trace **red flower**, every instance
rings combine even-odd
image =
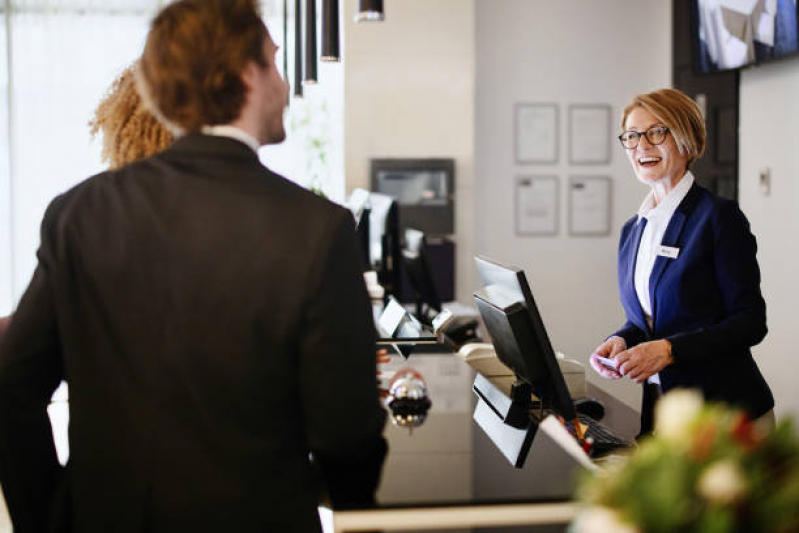
[[[731,426],[730,433],[732,438],[748,451],[751,451],[757,448],[760,442],[760,438],[756,432],[754,423],[747,413],[741,413],[736,416]]]

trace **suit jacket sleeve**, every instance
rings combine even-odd
[[[51,508],[62,471],[57,459],[47,409],[53,392],[63,378],[63,366],[59,345],[56,315],[51,288],[50,274],[52,237],[48,234],[49,218],[46,214],[42,227],[41,247],[38,253],[39,264],[6,332],[0,340],[0,479],[15,531],[45,531],[49,526]]]
[[[310,284],[311,289],[305,324],[301,333],[300,376],[306,437],[315,461],[319,465],[326,488],[335,508],[372,505],[386,449],[382,434],[386,414],[380,405],[376,379],[375,331],[362,273],[352,217],[344,209],[336,209],[334,217],[328,224],[329,231]]]
[[[628,320],[622,328],[615,332],[612,336],[617,336],[623,338],[628,348],[631,348],[643,342],[647,339],[647,334],[630,321]]]
[[[714,267],[726,314],[714,324],[666,337],[672,344],[672,355],[676,364],[687,364],[704,361],[716,357],[723,357],[759,343],[767,333],[765,304],[760,289],[760,273],[756,258],[757,245],[746,218],[734,202],[725,202],[719,210],[714,221]]]

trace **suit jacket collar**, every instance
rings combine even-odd
[[[174,154],[196,157],[227,158],[248,160],[260,163],[258,156],[251,148],[244,143],[230,137],[196,133],[179,137],[167,151]]]

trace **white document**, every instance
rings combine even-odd
[[[516,229],[518,234],[556,234],[558,225],[558,181],[556,176],[537,176],[533,177],[521,177],[517,179],[516,204]]]
[[[611,183],[609,177],[571,177],[569,185],[569,229],[572,234],[585,235],[605,235],[610,233],[610,201]]]
[[[577,164],[605,164],[610,163],[610,106],[604,105],[578,106],[570,106],[569,112],[570,124],[570,162]]]
[[[557,106],[553,104],[518,104],[516,108],[516,157],[518,163],[555,163],[557,159]]]

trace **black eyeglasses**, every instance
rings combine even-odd
[[[637,147],[642,136],[646,136],[647,141],[652,145],[659,145],[664,142],[669,131],[669,128],[662,126],[654,126],[643,132],[631,130],[626,131],[618,137],[622,145],[627,149],[633,149]]]

